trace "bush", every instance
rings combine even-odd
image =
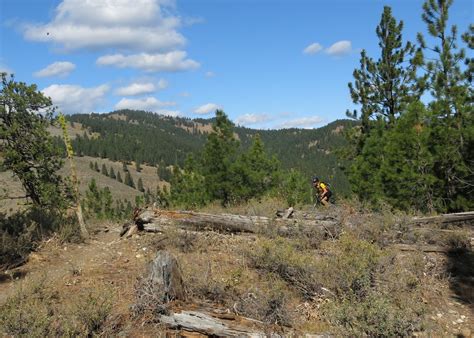
[[[280,237],[274,240],[262,240],[256,247],[247,252],[248,258],[252,267],[264,270],[270,273],[274,273],[291,285],[298,289],[304,297],[310,298],[318,292],[320,288],[319,284],[316,280],[314,275],[315,271],[314,258],[309,255],[300,253],[292,242],[286,239]]]

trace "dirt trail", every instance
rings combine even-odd
[[[26,280],[45,278],[48,283],[52,283],[56,288],[76,290],[82,287],[90,287],[96,282],[103,282],[122,287],[124,290],[133,291],[133,285],[137,276],[144,267],[149,252],[141,247],[139,239],[119,240],[120,225],[114,225],[105,232],[101,231],[94,235],[85,243],[59,245],[57,241],[53,239],[43,244],[40,249],[30,255],[28,262],[20,267],[6,272],[0,275],[0,304],[19,287]]]

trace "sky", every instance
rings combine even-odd
[[[426,28],[421,19],[423,0],[384,1],[380,0],[72,0],[0,0],[0,70],[15,74],[15,80],[35,84],[64,113],[104,113],[125,108],[151,111],[160,114],[196,118],[212,118],[216,109],[223,109],[236,124],[258,129],[315,128],[345,117],[345,110],[358,108],[352,103],[347,85],[352,79],[352,71],[359,66],[360,52],[364,48],[370,56],[377,58],[380,54],[375,30],[385,5],[391,6],[395,17],[404,21],[404,39],[414,41],[418,31],[426,34]],[[455,0],[450,12],[450,23],[458,26],[460,32],[464,32],[473,20],[473,0]]]

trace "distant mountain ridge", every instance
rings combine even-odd
[[[206,136],[212,129],[212,119],[195,119],[165,116],[143,111],[127,110],[120,110],[105,114],[77,114],[68,116],[69,123],[80,123],[85,130],[82,136],[78,136],[73,141],[73,146],[76,152],[83,155],[106,158],[116,161],[136,161],[153,165],[183,165],[184,161],[188,154],[198,155],[206,141]],[[349,186],[346,178],[340,167],[340,162],[334,153],[336,149],[344,146],[347,142],[342,132],[357,123],[350,120],[337,120],[323,127],[315,129],[300,129],[260,130],[237,126],[234,130],[244,150],[251,144],[253,135],[259,133],[269,154],[276,155],[281,162],[284,169],[296,168],[309,176],[314,174],[331,183],[336,190],[344,193],[348,192]]]

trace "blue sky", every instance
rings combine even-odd
[[[404,38],[414,41],[417,32],[427,32],[420,16],[423,1],[415,0],[384,1],[380,0],[344,0],[322,1],[312,0],[41,0],[0,0],[0,69],[14,73],[17,80],[36,84],[65,113],[107,112],[122,108],[141,109],[164,114],[192,117],[212,117],[216,108],[222,108],[234,122],[253,128],[318,127],[345,116],[346,109],[354,109],[346,83],[352,80],[352,71],[358,66],[360,49],[366,49],[369,55],[375,57],[379,55],[375,31],[384,5],[392,6],[394,17],[405,22]],[[469,0],[455,0],[450,12],[450,22],[464,32],[473,19],[473,2]]]

